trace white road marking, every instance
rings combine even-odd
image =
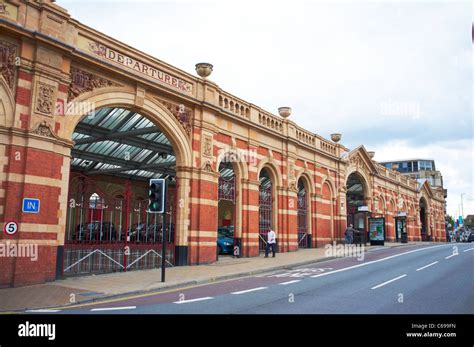
[[[470,248],[465,250],[462,252],[466,252],[474,250],[474,248]]]
[[[286,285],[299,282],[302,280],[293,280],[291,281],[280,283],[278,284],[280,285]]]
[[[259,288],[255,288],[241,291],[233,292],[230,294],[238,295],[247,293],[261,290],[266,289],[268,288],[266,287],[257,287]]]
[[[385,286],[385,285],[395,281],[404,277],[408,275],[407,274],[403,274],[405,275],[402,275],[387,281],[375,286],[370,289],[373,289],[371,290],[376,289],[380,287]]]
[[[452,254],[452,255],[445,257],[445,259],[449,259],[453,257],[459,255],[457,254]]]
[[[104,311],[121,310],[125,310],[136,309],[136,306],[128,306],[124,307],[117,307],[101,308],[97,308],[91,309],[92,312],[97,311]]]
[[[182,300],[174,302],[176,304],[183,304],[188,303],[201,301],[213,299],[213,297],[203,297],[201,298],[192,299],[186,300]]]
[[[416,271],[420,271],[424,269],[429,267],[438,263],[438,261],[436,261],[434,262],[424,266],[417,269],[416,270]]]
[[[284,277],[297,278],[301,278],[310,276],[314,274],[322,273],[326,271],[332,270],[334,268],[296,268],[298,269],[291,270],[288,272],[282,273],[278,273],[267,276],[270,277],[275,277],[279,278]]]
[[[31,313],[53,313],[60,312],[60,310],[48,309],[35,309],[31,310],[27,310],[24,312]]]
[[[311,276],[309,277],[315,278],[324,276],[353,269],[361,267],[380,262],[404,255],[416,252],[428,249],[431,249],[441,247],[446,247],[446,245],[439,245],[437,246],[427,247],[414,250],[394,255],[390,256],[380,259],[348,267],[324,273]]]

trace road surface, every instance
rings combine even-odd
[[[53,310],[48,312],[63,314],[256,314],[431,314],[474,314],[474,243],[450,243],[448,244],[429,244],[378,249],[366,253],[363,261],[354,257],[349,257],[330,260],[292,269],[165,292],[140,295]]]

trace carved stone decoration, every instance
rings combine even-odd
[[[68,93],[68,101],[72,100],[81,94],[99,88],[114,86],[119,86],[119,84],[113,82],[107,79],[84,70],[75,67],[71,67],[71,82],[70,87]]]
[[[106,48],[105,46],[95,42],[90,41],[92,42],[89,42],[89,47],[90,51],[100,56],[105,57],[106,57]]]
[[[210,172],[214,171],[212,169],[212,164],[210,160],[206,160],[204,163],[203,168],[203,170]]]
[[[368,173],[370,172],[367,166],[363,160],[359,155],[357,155],[350,158],[350,162],[352,165],[365,172]]]
[[[15,83],[16,73],[17,70],[15,64],[15,60],[18,55],[17,52],[17,46],[6,41],[0,40],[0,72],[3,77],[6,81],[10,89],[13,91]]]
[[[295,166],[292,162],[289,166],[289,178],[290,180],[294,180],[295,178]]]
[[[212,138],[211,136],[206,136],[206,134],[203,138],[202,156],[212,158],[212,151],[213,147]]]
[[[404,201],[403,197],[399,196],[398,199],[397,204],[397,208],[401,211],[403,208]]]
[[[290,189],[295,191],[297,190],[296,183],[297,182],[293,181],[291,182],[290,183]]]
[[[193,126],[193,110],[189,108],[185,107],[185,105],[172,103],[164,100],[158,99],[160,103],[162,103],[175,117],[183,127],[188,135],[190,134]]]
[[[54,104],[54,99],[55,87],[38,81],[37,88],[37,94],[35,111],[44,114],[48,115],[52,115],[53,108]]]
[[[339,188],[339,192],[345,194],[347,193],[347,187],[348,186],[344,185]]]
[[[35,130],[32,131],[32,133],[37,135],[54,138],[55,136],[53,131],[52,130],[50,125],[44,120],[40,123]]]

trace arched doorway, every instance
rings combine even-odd
[[[234,255],[234,249],[236,237],[236,200],[237,196],[236,183],[236,177],[232,162],[225,157],[221,162],[219,166],[218,193],[218,214],[217,247],[217,254]]]
[[[273,223],[273,203],[274,199],[273,194],[273,183],[267,168],[263,168],[260,172],[259,179],[260,183],[259,190],[259,249],[260,251],[264,250],[266,245],[267,239],[267,235],[270,229],[274,228]]]
[[[367,193],[365,187],[363,178],[357,173],[353,172],[348,177],[346,186],[347,226],[352,225],[355,230],[359,231],[361,232],[354,236],[354,242],[356,243],[360,242],[364,243],[366,241],[367,227],[368,207],[366,204],[366,197]]]
[[[419,218],[421,226],[421,237],[422,241],[430,241],[430,237],[429,232],[427,217],[427,204],[426,200],[422,197],[419,202],[420,211],[419,214]]]
[[[164,132],[148,118],[139,112],[123,107],[103,107],[84,117],[75,127],[72,138],[75,144],[71,152],[70,177],[63,263],[63,275],[70,275],[124,271],[161,267],[161,251],[164,236],[167,244],[166,263],[171,266],[174,262],[174,246],[176,223],[176,190],[177,186],[176,169],[177,158],[173,146]],[[144,200],[142,196],[148,196],[149,179],[164,178],[168,181],[167,212],[167,219],[165,224],[161,214],[150,213],[148,209],[148,200]]]
[[[304,180],[301,177],[298,181],[297,205],[297,212],[298,234],[298,248],[309,248],[311,242],[309,232],[310,232],[308,219],[310,218],[309,209],[309,196],[307,187]]]

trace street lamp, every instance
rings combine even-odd
[[[461,209],[462,217],[464,218],[463,202],[463,197],[465,194],[466,193],[462,193],[461,196]]]

